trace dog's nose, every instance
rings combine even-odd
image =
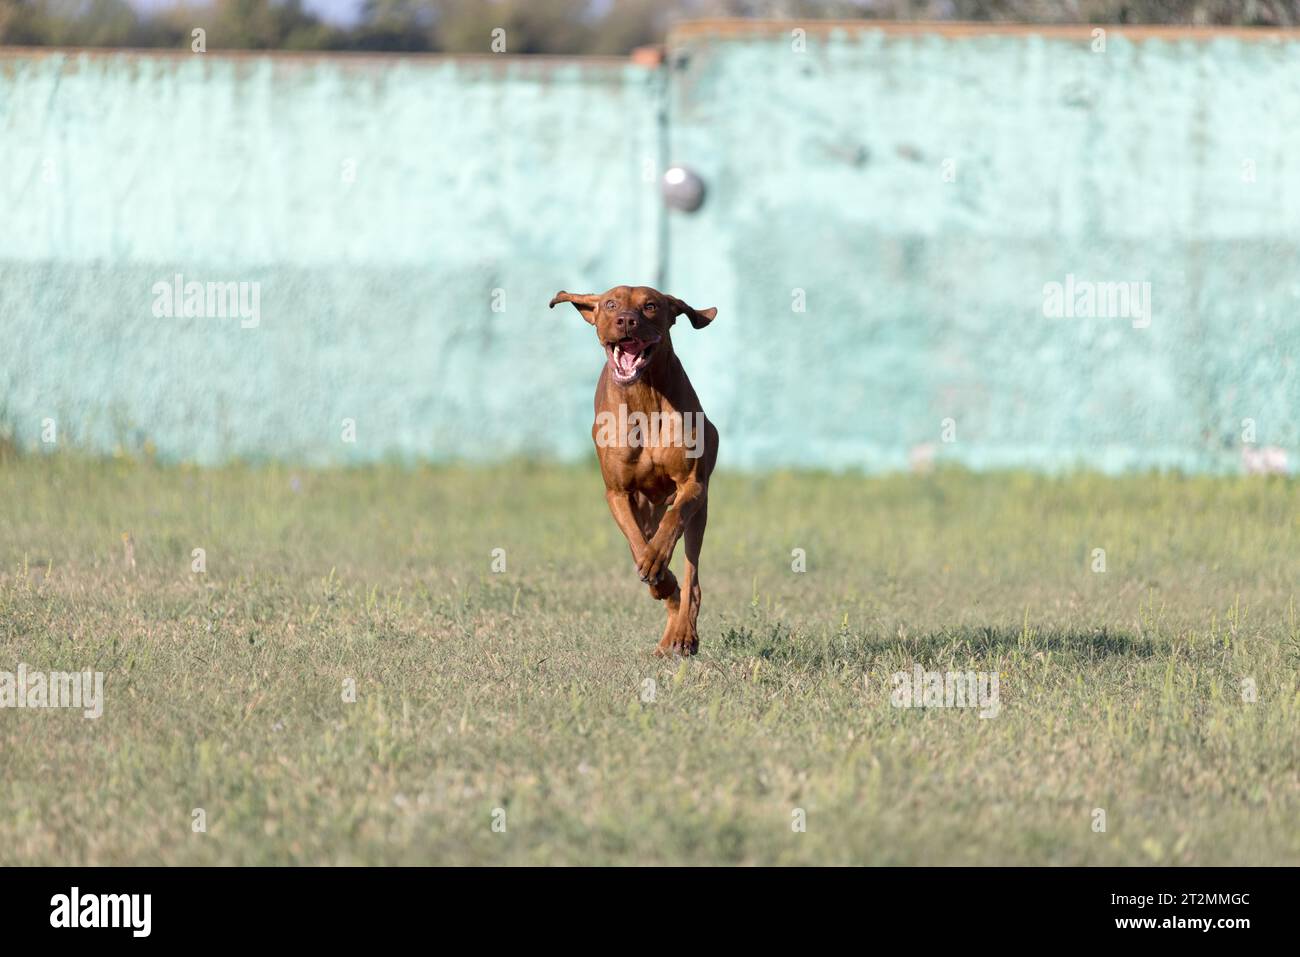
[[[638,320],[637,314],[633,312],[624,312],[616,315],[615,320],[616,329],[621,332],[630,331],[636,324]]]

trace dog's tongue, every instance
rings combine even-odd
[[[616,353],[615,359],[620,375],[629,376],[635,371],[638,355],[643,345],[638,341],[635,345],[623,344],[620,352]]]

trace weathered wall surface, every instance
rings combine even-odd
[[[681,38],[672,84],[671,156],[699,171],[713,189],[701,213],[670,219],[669,272],[675,283],[720,299],[706,393],[726,414],[733,455],[754,464],[770,457],[836,466],[907,467],[909,451],[977,466],[1237,468],[1243,419],[1254,419],[1258,444],[1297,448],[1300,401],[1300,43],[1229,38],[1175,41],[1108,36],[1104,52],[1094,52],[1087,29],[1067,38],[1017,34],[943,37],[923,33],[829,30],[795,53],[791,35],[703,28]],[[1121,318],[1046,318],[1043,288],[1070,275],[1086,282],[1150,282],[1150,327]],[[797,289],[806,295],[806,312],[793,311]]]
[[[724,439],[724,464],[896,468],[930,456],[976,466],[1237,469],[1243,419],[1253,419],[1257,444],[1300,449],[1300,272],[1300,42],[1228,38],[1187,40],[1109,38],[1103,54],[1079,37],[825,30],[796,53],[789,32],[694,27],[678,34],[663,72],[612,62],[0,54],[0,423],[23,447],[39,446],[42,419],[57,419],[60,439],[106,449],[152,444],[167,458],[279,457],[312,461],[589,454],[590,395],[602,356],[574,311],[545,308],[556,288],[591,292],[622,281],[655,283],[720,315],[706,331],[680,330],[676,345]],[[152,285],[174,277],[260,282],[260,320],[154,317]],[[1075,282],[1150,282],[1150,316],[1047,318],[1043,286]],[[698,214],[665,213],[656,192],[664,157],[698,170],[710,191]],[[341,441],[342,419],[356,420],[356,443]]]
[[[39,445],[42,420],[56,419],[59,439],[107,450],[153,445],[163,457],[211,462],[235,456],[328,462],[400,457],[472,457],[525,452],[578,455],[589,445],[591,384],[602,362],[575,316],[545,310],[556,288],[598,285],[610,276],[655,277],[660,219],[652,189],[640,188],[645,163],[657,156],[655,71],[609,61],[188,56],[10,54],[0,56],[0,416],[22,446]],[[154,317],[154,285],[186,280],[260,283],[260,320]],[[343,442],[343,419],[355,420],[355,442]]]

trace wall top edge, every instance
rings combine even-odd
[[[373,51],[212,50],[202,53],[193,53],[187,49],[27,46],[0,46],[0,59],[62,58],[188,60],[192,59],[246,61],[269,60],[288,65],[328,62],[360,67],[385,67],[400,63],[419,65],[459,64],[479,66],[527,66],[543,69],[579,66],[622,70],[631,65],[647,66],[636,57],[594,55],[586,56],[495,54],[389,53]]]
[[[782,36],[797,27],[816,37],[839,31],[854,33],[879,33],[889,37],[931,36],[960,39],[1012,36],[1035,36],[1047,39],[1088,42],[1094,29],[1105,28],[1108,37],[1135,41],[1151,40],[1208,42],[1224,38],[1257,42],[1300,42],[1299,28],[1154,26],[1111,24],[1036,24],[963,21],[923,22],[858,19],[852,20],[715,18],[683,21],[669,29],[668,46],[698,39],[740,39]],[[622,70],[630,65],[652,70],[662,63],[661,47],[641,47],[626,56],[601,55],[392,53],[364,51],[214,50],[197,55],[187,49],[0,46],[0,59],[65,58],[182,60],[200,56],[208,59],[240,61],[270,60],[288,65],[330,63],[359,68],[386,67],[401,63],[420,65],[512,66],[525,65],[544,71],[580,65],[597,69]]]
[[[899,37],[926,35],[949,38],[976,38],[990,36],[1037,36],[1049,39],[1091,41],[1093,29],[1105,29],[1108,38],[1120,37],[1133,41],[1151,40],[1208,42],[1219,39],[1234,39],[1261,42],[1300,42],[1300,28],[1159,26],[1100,23],[1076,24],[1037,24],[967,21],[925,22],[875,20],[864,19],[840,20],[797,19],[759,20],[736,18],[688,20],[677,24],[669,32],[669,43],[705,37],[720,38],[740,38],[782,35],[797,27],[814,36],[840,31],[861,33],[876,32]]]

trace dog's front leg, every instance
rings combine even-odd
[[[641,580],[649,585],[652,596],[659,600],[674,600],[677,584],[675,577],[665,564],[654,577],[647,577],[642,569],[647,563],[647,556],[651,551],[636,516],[632,503],[634,493],[611,489],[606,492],[607,502],[616,523],[627,539]]]
[[[653,582],[667,572],[676,545],[691,518],[703,502],[706,494],[706,487],[693,478],[679,485],[672,504],[665,513],[653,537],[647,544],[643,552],[636,558],[638,571],[643,581]]]
[[[635,516],[632,504],[633,493],[616,489],[607,489],[606,499],[614,520],[630,545],[636,565],[640,568],[642,558],[647,548],[647,542]]]

